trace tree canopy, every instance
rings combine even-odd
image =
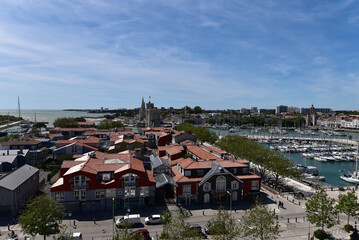
[[[216,216],[209,220],[208,225],[209,227],[210,225],[210,234],[213,235],[212,239],[219,240],[231,240],[236,239],[239,233],[239,229],[234,218],[228,211],[223,209],[224,208],[219,208],[218,212]]]
[[[72,118],[71,117],[67,118],[63,117],[64,118],[59,118],[55,119],[54,124],[53,122],[54,126],[55,127],[70,128],[74,128],[78,127],[78,122],[85,122],[87,121],[83,118],[82,117]]]
[[[244,216],[240,220],[240,229],[242,236],[246,239],[251,239],[256,240],[254,239],[268,240],[277,239],[279,236],[279,225],[275,221],[276,217],[274,212],[276,211],[268,209],[268,207],[259,201],[251,206],[249,210],[246,211]]]
[[[179,131],[185,131],[191,133],[195,135],[198,141],[203,142],[208,142],[212,144],[216,142],[218,138],[217,134],[207,128],[198,126],[195,126],[189,123],[184,123],[177,125],[176,128]]]
[[[336,207],[339,211],[340,212],[345,214],[348,216],[347,223],[348,225],[350,217],[354,217],[358,215],[359,207],[358,198],[355,193],[353,188],[353,191],[350,191],[346,194],[340,194],[338,198],[339,198],[338,205],[337,203]]]
[[[118,121],[114,121],[109,119],[104,119],[106,120],[102,120],[97,127],[99,129],[110,129],[123,127],[123,126],[122,122]]]
[[[321,227],[324,232],[324,227],[330,228],[334,226],[334,225],[338,223],[337,219],[338,215],[338,212],[334,205],[336,200],[332,198],[323,190],[315,192],[317,193],[305,203],[307,216],[308,220],[317,227]]]
[[[174,214],[175,216],[171,215],[173,214],[167,210],[163,212],[162,213],[163,219],[162,224],[163,222],[163,231],[159,237],[159,239],[168,240],[181,240],[185,239],[198,240],[202,238],[199,234],[198,229],[194,228],[191,228],[191,225],[186,221],[189,217],[185,212],[181,212],[179,211]]]
[[[38,234],[44,236],[44,240],[47,236],[60,232],[60,227],[59,223],[64,219],[65,213],[63,207],[49,197],[45,195],[40,195],[32,200],[26,207],[23,211],[20,216],[19,223],[24,233],[33,236]]]

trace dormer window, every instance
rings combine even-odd
[[[77,176],[73,178],[73,182],[74,182],[73,186],[76,187],[86,187],[86,182],[88,179],[84,176],[80,176],[82,175],[78,176]]]
[[[123,177],[124,181],[124,185],[136,185],[136,178],[137,178],[139,177],[135,174],[130,173],[126,174]]]

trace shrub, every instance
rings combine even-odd
[[[353,226],[349,224],[346,224],[344,227],[344,231],[349,232],[354,230]]]
[[[330,237],[330,234],[327,233],[321,229],[316,229],[318,230],[314,231],[314,237],[318,239],[323,240]]]

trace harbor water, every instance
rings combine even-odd
[[[51,127],[53,126],[53,122],[58,118],[63,117],[101,117],[105,114],[97,113],[90,113],[77,111],[73,111],[51,110],[44,110],[32,109],[34,110],[26,109],[22,109],[21,112],[21,116],[23,119],[35,122],[35,115],[36,117],[36,121],[39,122],[49,122],[48,126]],[[0,115],[5,115],[18,116],[18,110],[12,109],[0,109]]]
[[[340,169],[345,173],[351,170],[354,164],[355,169],[355,162],[321,162],[308,158],[302,157],[300,153],[282,153],[295,164],[299,164],[307,166],[314,166],[318,168],[320,175],[325,176],[325,182],[335,187],[348,186],[353,186],[353,184],[347,182],[340,179]],[[320,138],[324,140],[332,138],[337,138],[348,139],[350,135],[353,140],[359,140],[359,133],[347,132],[340,132],[345,134],[345,136],[330,136],[320,133],[314,135],[310,135],[298,134],[297,132],[288,130],[287,134],[281,135],[288,137],[303,137]],[[254,132],[249,129],[241,129],[239,132],[231,133],[227,130],[223,130],[213,129],[217,134],[221,136],[225,136],[229,134],[248,135],[264,135],[281,136],[278,134],[271,134],[266,130],[259,130],[258,132]]]

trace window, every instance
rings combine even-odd
[[[74,199],[77,200],[86,200],[86,191],[84,190],[75,190],[74,193]]]
[[[100,191],[96,191],[95,194],[96,199],[100,199],[105,198],[105,192],[102,190],[98,190]]]
[[[223,176],[219,176],[218,178],[217,176],[216,183],[216,192],[218,193],[222,193],[226,192],[226,178]]]
[[[237,168],[233,168],[233,173],[236,174],[237,174]]]
[[[203,187],[203,191],[207,192],[211,190],[211,183],[207,182],[206,182]]]
[[[137,175],[129,173],[130,174],[127,174],[123,176],[124,178],[124,184],[127,185],[136,185],[136,179]]]
[[[183,194],[191,194],[191,185],[189,184],[185,185],[183,185]]]
[[[103,173],[102,176],[102,181],[107,182],[105,181],[110,181],[111,177],[111,174],[109,173]]]
[[[238,181],[234,181],[236,180],[232,181],[231,186],[231,187],[233,190],[237,190],[239,188],[239,184]]]
[[[184,171],[185,175],[186,176],[191,176],[191,170],[188,170]]]
[[[86,180],[87,180],[85,176],[77,176],[73,178],[74,184],[73,186],[76,187],[86,187]]]
[[[148,196],[149,194],[149,187],[140,187],[140,196]]]
[[[125,196],[128,197],[135,197],[136,195],[136,187],[125,187]]]
[[[64,200],[64,192],[55,192],[55,200],[59,201]]]
[[[252,190],[259,190],[259,181],[258,180],[256,181],[252,181],[251,191]]]
[[[197,170],[197,175],[199,176],[203,176],[204,174],[204,170]]]

